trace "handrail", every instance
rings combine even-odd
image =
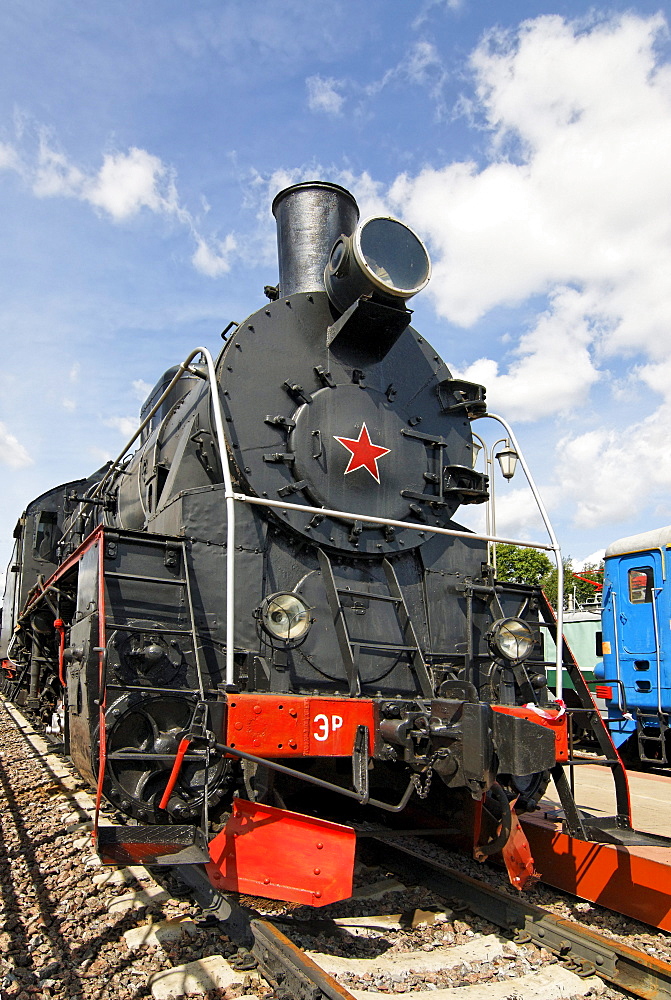
[[[619,647],[617,608],[617,594],[615,589],[611,589],[611,604],[613,624],[613,635],[615,647],[615,655],[616,683],[618,691],[618,708],[624,713],[626,704],[624,690],[624,686],[621,679],[621,671]],[[622,697],[623,705],[619,704]]]
[[[554,552],[557,565],[557,627],[555,692],[557,699],[561,699],[563,694],[563,608],[564,570],[560,547],[558,543],[541,497],[511,427],[505,419],[498,415],[491,413],[479,414],[472,419],[481,419],[487,417],[497,421],[506,431],[517,454],[551,541],[551,546],[534,545],[526,547],[543,548]]]
[[[211,354],[206,347],[196,347],[179,366],[174,377],[118,456],[112,463],[108,471],[94,489],[92,497],[101,492],[106,482],[119,468],[119,464],[123,458],[148,424],[195,357],[199,355],[205,359],[212,400],[215,429],[224,479],[227,521],[226,586],[226,686],[234,684],[234,599],[235,509],[232,479],[230,469],[220,402],[218,395],[215,367]]]
[[[451,529],[428,525],[424,523],[416,523],[322,507],[318,507],[238,493],[232,494],[236,501],[306,513],[318,513],[326,517],[336,517],[349,520],[413,530],[426,533],[431,533],[474,540],[490,541],[502,544],[509,544],[522,547],[537,548],[553,551],[553,546],[543,543],[508,538],[472,531]]]
[[[662,682],[661,675],[661,657],[659,635],[659,628],[657,602],[659,595],[663,592],[663,588],[656,588],[652,587],[652,607],[655,645],[656,665],[657,701],[658,714],[662,715],[662,701],[661,686]]]

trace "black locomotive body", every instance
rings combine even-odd
[[[532,807],[565,744],[565,723],[548,693],[537,623],[539,595],[530,588],[495,583],[485,542],[452,520],[460,505],[487,501],[487,478],[473,471],[471,420],[485,412],[484,389],[455,379],[429,344],[411,326],[405,301],[429,279],[429,260],[415,234],[391,218],[359,223],[353,196],[335,185],[318,182],[293,186],[275,199],[280,257],[280,287],[266,289],[269,302],[231,332],[216,362],[214,391],[206,351],[164,375],[143,407],[139,448],[88,479],[56,488],[32,503],[19,521],[3,614],[2,647],[5,692],[61,730],[75,765],[114,806],[142,824],[148,842],[187,843],[186,829],[201,829],[201,847],[213,831],[254,823],[248,804],[265,805],[279,825],[288,805],[310,814],[314,788],[340,788],[348,797],[396,810],[415,790],[429,799],[438,813],[460,794],[479,801],[494,788]],[[257,880],[257,891],[285,897],[267,878]],[[242,886],[217,863],[219,884]],[[120,858],[134,837],[120,835],[115,850]],[[315,890],[311,902],[329,901]]]

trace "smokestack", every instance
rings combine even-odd
[[[300,292],[324,291],[324,272],[332,247],[340,235],[349,236],[354,232],[360,213],[354,197],[343,187],[329,182],[313,181],[294,185],[278,193],[271,207],[277,223],[279,267],[279,290],[282,298]]]

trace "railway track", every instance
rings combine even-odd
[[[178,996],[199,991],[211,998],[272,996],[300,1000],[367,1000],[395,994],[454,999],[456,986],[464,1000],[477,997],[545,1000],[588,993],[625,991],[649,1000],[671,1000],[671,966],[659,958],[543,909],[451,867],[439,848],[414,839],[393,842],[369,829],[365,866],[360,865],[354,899],[321,910],[226,897],[212,888],[197,865],[168,870],[159,879],[140,867],[119,871],[101,868],[90,846],[90,798],[70,768],[12,707],[3,703],[0,713],[1,846],[0,867],[3,906],[0,918],[0,994],[1,998],[126,998]]]

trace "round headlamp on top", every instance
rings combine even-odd
[[[301,642],[306,636],[311,626],[310,608],[299,596],[292,592],[279,592],[266,597],[257,610],[256,615],[264,631],[273,639],[289,645],[295,645]]]
[[[513,663],[518,663],[526,659],[531,653],[535,644],[535,637],[530,626],[523,620],[513,617],[506,617],[495,622],[487,635],[490,647],[493,653]]]
[[[431,267],[428,253],[421,240],[409,227],[390,217],[373,217],[362,222],[350,236],[340,236],[333,247],[324,274],[325,287],[332,303],[343,313],[361,296],[375,296],[399,306],[423,289],[430,279]]]

